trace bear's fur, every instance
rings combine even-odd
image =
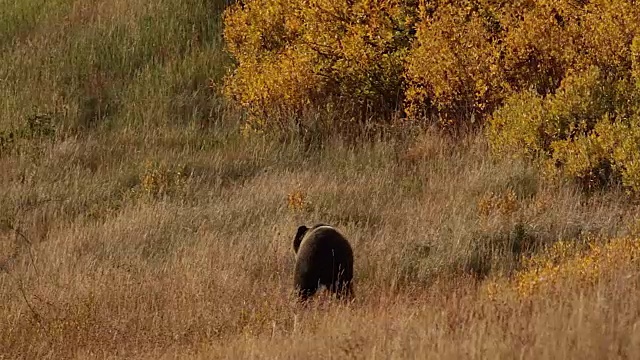
[[[296,261],[294,271],[294,284],[299,298],[303,301],[314,295],[320,285],[324,285],[327,289],[340,298],[346,295],[350,297],[354,296],[352,283],[353,277],[353,251],[348,241],[339,231],[332,227],[324,224],[319,224],[309,228],[301,225],[297,231],[293,244],[293,248],[296,255]]]

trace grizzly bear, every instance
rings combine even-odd
[[[293,244],[293,248],[296,255],[296,260],[294,270],[294,284],[299,300],[304,301],[315,294],[319,287],[323,285],[340,299],[346,295],[350,297],[354,296],[352,283],[353,275],[353,251],[347,239],[337,230],[331,226],[323,224],[318,224],[310,228],[301,225],[297,231]]]

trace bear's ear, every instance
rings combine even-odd
[[[305,226],[303,225],[299,227],[298,226],[297,232],[294,239],[293,246],[294,252],[297,254],[298,251],[302,240],[304,236],[309,229]]]

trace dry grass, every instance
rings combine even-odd
[[[112,357],[277,358],[318,357],[421,357],[421,353],[443,358],[582,357],[635,357],[640,339],[634,329],[638,320],[637,267],[628,267],[618,276],[610,276],[593,288],[566,287],[546,297],[526,300],[507,297],[498,301],[485,296],[483,275],[500,279],[519,264],[510,244],[517,241],[539,244],[563,238],[580,239],[586,234],[623,235],[631,231],[626,225],[638,213],[635,206],[610,193],[587,199],[567,184],[543,184],[532,170],[520,165],[490,161],[481,138],[471,138],[452,152],[450,143],[428,133],[415,141],[431,143],[429,151],[411,160],[396,156],[413,146],[382,142],[351,147],[336,141],[310,154],[297,145],[279,145],[270,141],[229,139],[229,145],[206,150],[192,144],[209,141],[207,136],[182,130],[153,133],[153,141],[136,143],[124,133],[57,142],[42,151],[41,162],[26,185],[17,180],[26,165],[18,156],[1,159],[8,176],[3,178],[5,222],[20,231],[32,245],[6,227],[2,234],[4,274],[0,274],[3,328],[0,347],[7,358]],[[325,221],[342,228],[351,238],[356,252],[357,300],[345,306],[321,297],[307,309],[296,306],[291,295],[292,236],[298,224]],[[158,171],[171,172],[171,166],[184,172],[181,182],[167,182],[166,192],[147,192],[143,186],[150,158],[166,165]],[[484,204],[502,189],[519,193],[505,211]],[[304,194],[305,207],[290,207],[290,194]]]
[[[33,65],[28,51],[61,50],[72,41],[53,31],[48,43],[41,42],[43,28],[59,26],[54,17],[82,16],[70,38],[89,45],[94,30],[139,25],[144,16],[181,10],[180,22],[164,26],[150,20],[158,37],[178,42],[192,36],[187,19],[202,21],[195,38],[216,40],[215,26],[194,15],[212,2],[191,0],[192,12],[176,1],[126,2],[100,3],[100,12],[86,18],[81,14],[88,1],[68,1],[40,27],[11,25],[1,31],[34,39],[35,45],[13,44],[0,58],[0,72],[8,85],[1,88],[0,131],[17,134],[18,139],[0,148],[0,358],[420,358],[636,358],[640,356],[638,264],[635,258],[593,274],[589,287],[569,275],[542,296],[519,297],[508,290],[526,270],[520,260],[559,240],[576,242],[637,235],[638,206],[617,189],[586,196],[570,183],[546,183],[535,169],[520,163],[491,159],[484,138],[474,135],[455,141],[429,130],[400,138],[352,143],[333,138],[314,143],[284,142],[252,135],[241,137],[237,115],[218,98],[208,79],[219,79],[224,56],[212,40],[187,51],[174,44],[164,47],[148,41],[146,51],[127,53],[140,44],[128,37],[102,43],[106,47],[115,46],[127,55],[114,62],[98,62],[106,70],[100,80],[107,92],[97,94],[97,107],[81,111],[95,67],[68,68],[69,55],[62,50],[47,62]],[[292,296],[293,236],[297,226],[321,221],[336,225],[350,237],[356,254],[356,296],[354,303],[340,304],[320,295],[307,308],[296,305]],[[20,85],[44,79],[51,92],[35,91]],[[492,283],[504,284],[502,296],[487,294]],[[100,50],[85,48],[78,58],[93,59]],[[33,118],[33,105],[50,117]],[[26,71],[31,65],[42,69],[41,75]]]

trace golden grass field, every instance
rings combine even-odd
[[[620,188],[586,194],[570,181],[547,181],[535,167],[517,161],[493,158],[482,133],[453,138],[432,129],[404,129],[401,135],[351,142],[334,135],[308,142],[241,133],[239,111],[218,97],[216,88],[230,61],[224,53],[219,34],[220,5],[206,0],[101,1],[73,0],[1,2],[0,43],[0,333],[0,359],[123,358],[156,359],[440,358],[445,359],[640,359],[640,207]],[[305,307],[296,303],[292,291],[293,237],[299,224],[332,223],[349,237],[355,252],[355,300],[344,304],[321,294]]]

